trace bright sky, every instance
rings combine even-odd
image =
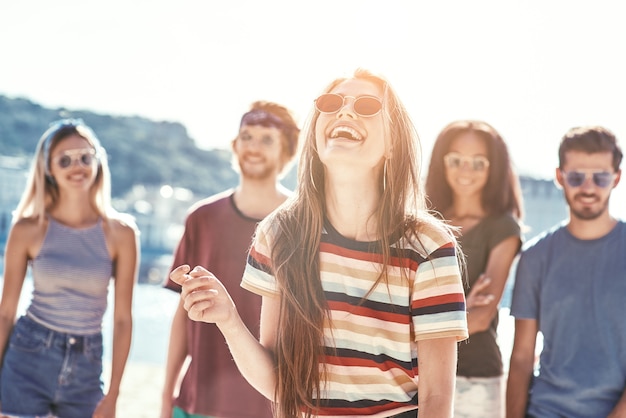
[[[519,172],[551,179],[557,162],[558,139],[573,125],[600,124],[614,131],[626,149],[626,35],[623,28],[626,7],[621,0],[524,0],[471,0],[432,1],[410,0],[129,0],[24,0],[1,2],[0,11],[0,93],[12,97],[24,97],[46,106],[181,122],[201,148],[225,148],[237,131],[240,116],[253,101],[261,99],[276,101],[293,109],[302,123],[308,115],[314,98],[328,82],[361,66],[386,75],[405,103],[421,136],[425,162],[437,134],[446,123],[459,118],[480,118],[494,125],[506,139]],[[616,190],[621,207],[626,207],[626,184]]]

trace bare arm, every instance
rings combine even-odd
[[[453,399],[455,387],[455,379],[457,363],[457,340],[453,337],[447,337],[417,341],[419,375],[418,392],[419,418],[451,418],[453,414]]]
[[[534,367],[536,338],[538,330],[538,325],[536,320],[528,319],[516,319],[515,324],[515,332],[514,343],[511,356],[509,373],[506,394],[506,418],[525,418],[526,410],[528,399],[528,393]]]
[[[470,334],[487,330],[494,318],[498,313],[498,305],[503,293],[512,263],[519,250],[520,240],[519,236],[511,236],[501,242],[491,250],[488,260],[484,275],[489,281],[487,285],[483,287],[482,293],[489,296],[489,303],[474,305],[470,307],[468,302],[469,311],[468,320],[468,329]]]
[[[175,269],[170,275],[171,279],[182,286],[181,297],[190,319],[209,323],[215,323],[223,334],[239,370],[249,383],[262,394],[273,401],[276,381],[273,348],[276,337],[280,302],[278,298],[263,297],[263,302],[261,314],[261,336],[260,341],[255,338],[246,327],[238,313],[236,307],[227,291],[220,281],[212,274],[202,267],[195,267],[193,271],[189,272],[189,266],[183,265]]]
[[[475,307],[487,305],[493,303],[495,299],[494,295],[487,293],[487,290],[491,282],[490,278],[483,274],[479,278],[473,285],[470,291],[466,297],[466,308],[469,313]]]
[[[1,365],[10,335],[14,325],[20,296],[27,270],[27,264],[30,257],[29,252],[29,247],[33,239],[35,239],[34,231],[35,227],[22,222],[18,222],[10,231],[6,246],[4,258],[4,278],[2,296],[0,303],[0,365]]]
[[[626,418],[626,389],[625,389],[620,399],[615,407],[612,411],[608,416],[607,418]]]
[[[188,348],[187,347],[187,328],[186,324],[187,318],[187,313],[184,308],[182,299],[181,299],[172,320],[166,366],[165,371],[165,378],[162,396],[161,418],[171,418],[172,412],[174,395],[178,388],[184,363],[187,357]]]
[[[114,417],[121,381],[130,349],[132,334],[132,297],[138,271],[139,257],[139,241],[134,229],[127,225],[117,223],[111,227],[111,237],[114,249],[114,261],[115,265],[114,278],[114,300],[113,327],[113,343],[110,381],[106,395],[101,401],[94,412],[94,418],[107,417]]]

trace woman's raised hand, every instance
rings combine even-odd
[[[181,297],[183,301],[184,309],[188,312],[188,316],[191,320],[209,323],[216,323],[220,328],[228,323],[237,317],[236,307],[225,287],[213,274],[201,266],[197,266],[191,271],[189,265],[182,265],[174,269],[170,274],[170,279],[182,286]]]

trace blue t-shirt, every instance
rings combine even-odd
[[[617,403],[626,387],[626,224],[620,220],[611,232],[599,239],[581,240],[574,237],[563,224],[528,242],[523,250],[517,269],[511,312],[518,319],[536,319],[544,338],[538,375],[534,377],[529,400],[529,414],[543,418],[556,417],[581,418],[606,417]]]

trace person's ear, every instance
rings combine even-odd
[[[555,173],[555,177],[554,181],[556,186],[559,188],[563,189],[564,187],[564,182],[563,173],[561,169],[560,168],[556,168]]]
[[[393,145],[390,140],[386,145],[385,158],[386,159],[391,159],[393,155]]]
[[[621,169],[618,169],[616,173],[616,177],[614,178],[614,182],[612,188],[615,188],[619,183],[621,179]]]

